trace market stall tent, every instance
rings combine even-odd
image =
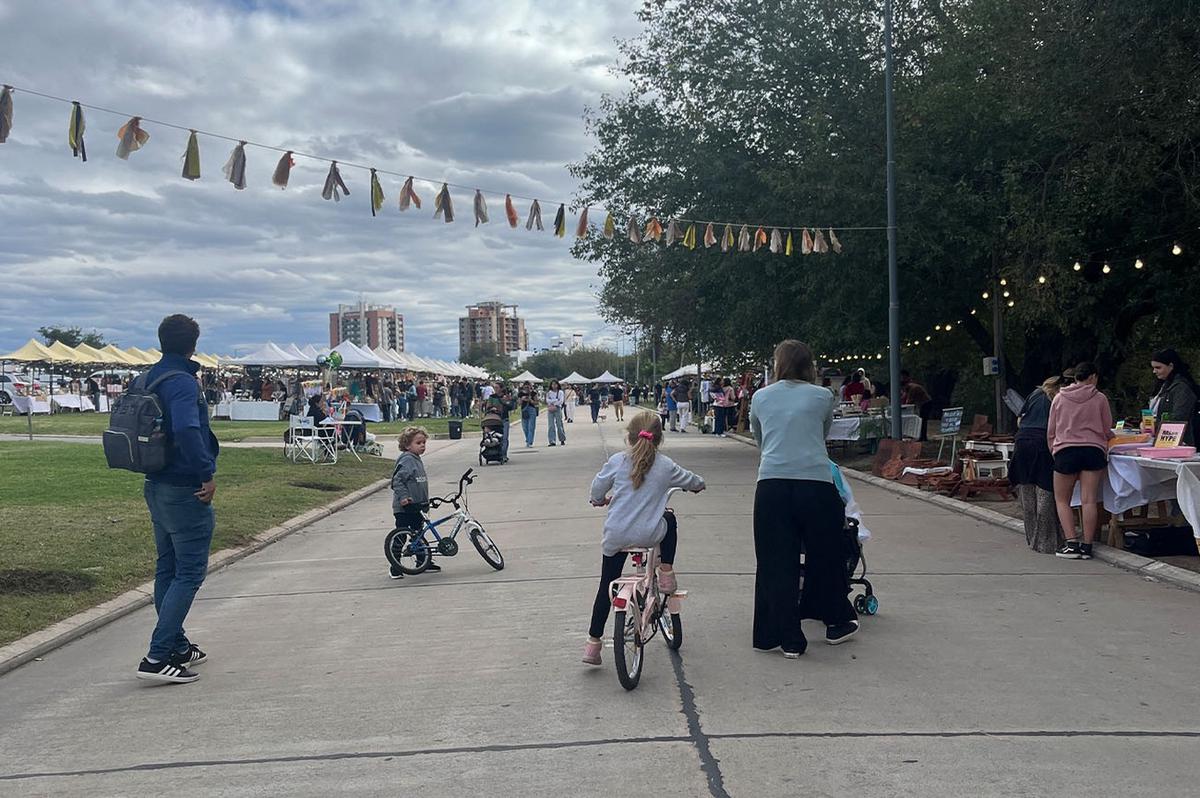
[[[616,377],[606,370],[606,371],[594,380],[592,382],[604,384],[610,384],[624,382],[621,378]]]
[[[558,381],[562,384],[571,385],[581,385],[593,383],[593,380],[584,377],[574,370],[572,373],[565,378]]]
[[[31,338],[26,344],[13,352],[0,356],[0,360],[19,362],[55,362],[55,355],[44,345]]]
[[[715,370],[715,365],[710,363],[694,364],[696,363],[679,368],[667,374],[663,375],[662,379],[675,379],[690,376],[694,376],[700,373],[706,373]]]
[[[526,382],[539,383],[543,381],[542,379],[534,375],[527,370],[514,377],[510,378],[509,382],[520,383]]]

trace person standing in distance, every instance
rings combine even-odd
[[[139,665],[136,674],[139,679],[172,683],[195,682],[200,676],[190,668],[207,660],[206,654],[186,636],[183,626],[196,592],[205,579],[214,526],[215,469],[220,446],[211,431],[206,401],[195,376],[200,366],[191,359],[201,330],[195,320],[180,313],[166,317],[157,328],[162,357],[143,378],[147,386],[164,374],[169,374],[156,388],[170,440],[170,452],[165,469],[146,476],[143,493],[152,519],[157,555],[154,595],[154,604],[158,619],[151,637],[149,652]]]

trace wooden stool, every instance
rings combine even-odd
[[[1124,549],[1124,531],[1129,529],[1148,528],[1167,526],[1181,526],[1187,523],[1183,516],[1172,515],[1170,511],[1170,502],[1165,500],[1134,508],[1123,513],[1111,516],[1108,522],[1107,546]],[[1152,516],[1150,512],[1152,506],[1157,513]]]

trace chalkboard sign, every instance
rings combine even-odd
[[[942,435],[957,435],[961,429],[963,413],[964,408],[958,407],[956,408],[947,408],[943,410],[940,431]]]

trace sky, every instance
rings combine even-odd
[[[637,0],[363,2],[176,2],[172,0],[98,0],[62,5],[31,0],[0,0],[1,83],[238,138],[483,189],[492,222],[473,227],[471,190],[453,189],[455,223],[433,219],[434,183],[416,182],[423,210],[398,211],[400,177],[381,176],[386,199],[380,217],[370,216],[368,172],[345,165],[340,169],[351,193],[338,204],[320,197],[329,164],[298,157],[286,191],[270,184],[279,153],[247,147],[247,189],[236,191],[220,171],[235,144],[200,136],[201,180],[180,177],[188,133],[145,122],[150,140],[126,161],[116,158],[117,132],[127,117],[86,110],[88,162],[73,158],[66,142],[70,105],[15,91],[13,132],[0,148],[0,352],[17,348],[45,324],[93,328],[124,346],[156,346],[156,325],[167,313],[186,312],[201,324],[200,351],[236,354],[266,341],[328,344],[328,315],[341,301],[392,304],[405,318],[408,352],[449,359],[458,357],[457,320],[469,303],[494,299],[519,305],[534,349],[580,330],[587,344],[616,344],[615,333],[599,317],[597,268],[570,255],[570,238],[556,239],[550,231],[557,202],[572,200],[576,186],[565,167],[591,148],[582,118],[585,108],[624,86],[609,70],[617,55],[616,40],[638,34]],[[522,223],[515,231],[504,221],[504,192],[541,198],[546,232],[525,231],[526,200],[516,200]]]

